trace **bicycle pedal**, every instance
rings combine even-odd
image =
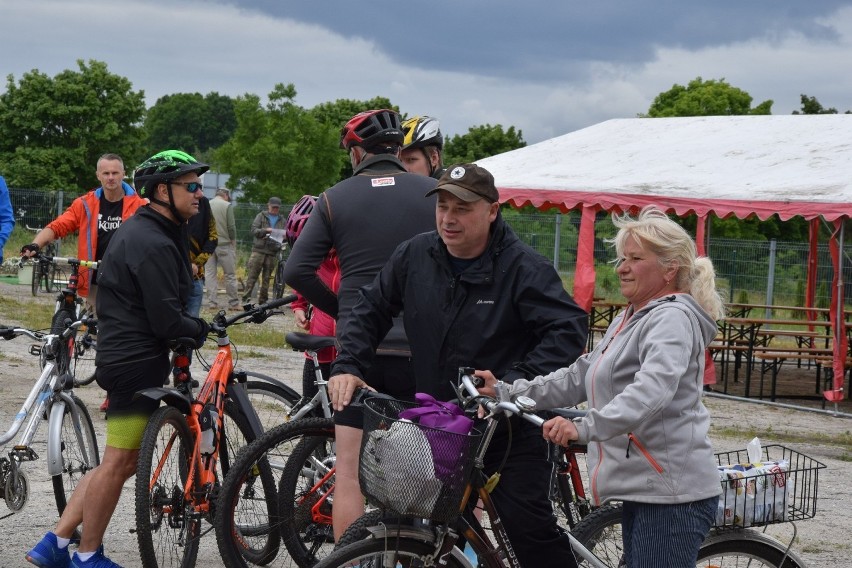
[[[30,346],[29,354],[36,356],[40,356],[42,352],[42,346],[40,345],[34,344]]]

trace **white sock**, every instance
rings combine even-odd
[[[76,554],[77,557],[80,561],[85,562],[87,561],[96,554],[96,551],[88,552],[82,552],[82,553],[78,551]]]
[[[70,539],[57,536],[56,535],[57,544],[58,548],[63,549],[67,548],[70,542]]]

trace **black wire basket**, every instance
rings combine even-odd
[[[762,448],[763,458],[759,464],[750,464],[747,450],[715,453],[719,467],[722,490],[714,526],[718,528],[751,527],[812,518],[816,512],[819,470],[825,468],[823,463],[782,445],[767,445]]]
[[[359,472],[360,486],[369,503],[381,509],[405,516],[430,519],[437,522],[450,522],[459,515],[461,502],[468,482],[481,434],[476,429],[465,435],[423,426],[407,420],[399,420],[399,413],[406,409],[416,407],[416,403],[380,398],[370,398],[364,401],[364,423]]]

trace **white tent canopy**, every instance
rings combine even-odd
[[[616,119],[477,162],[493,174],[503,200],[518,206],[530,204],[543,209],[556,206],[565,211],[594,204],[607,211],[652,203],[681,215],[693,212],[703,217],[711,211],[721,218],[734,214],[741,218],[755,212],[763,219],[778,212],[784,220],[799,215],[809,219],[820,216],[829,221],[852,214],[852,115],[789,115],[781,116],[728,116],[645,119]]]
[[[835,389],[824,393],[829,400],[841,399],[847,347],[842,294],[842,251],[844,221],[852,217],[852,115],[789,115],[781,116],[725,116],[613,120],[477,162],[493,174],[502,201],[520,207],[530,204],[540,209],[557,208],[564,212],[576,209],[582,210],[573,295],[580,305],[589,310],[594,292],[594,264],[592,247],[596,212],[635,210],[650,204],[681,216],[695,213],[698,218],[696,241],[703,255],[707,216],[746,218],[753,213],[763,220],[776,213],[783,221],[799,215],[811,221],[811,265],[815,266],[817,227],[820,217],[836,227],[830,243],[835,272],[831,315],[835,339],[834,354]],[[806,303],[813,306],[815,270],[809,270]]]

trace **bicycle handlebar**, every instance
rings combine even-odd
[[[219,333],[229,326],[241,320],[246,319],[254,323],[261,323],[273,314],[273,310],[297,300],[298,296],[294,294],[288,294],[279,299],[272,300],[263,304],[255,306],[241,313],[235,315],[229,318],[225,318],[223,314],[217,315],[210,324],[211,331]]]
[[[55,264],[62,265],[66,264],[72,266],[81,266],[85,268],[97,269],[99,261],[84,260],[71,257],[65,257],[51,256],[41,253],[43,252],[38,252],[31,257],[21,257],[19,261],[19,267],[23,266],[24,261],[30,258],[38,260],[48,261]]]

